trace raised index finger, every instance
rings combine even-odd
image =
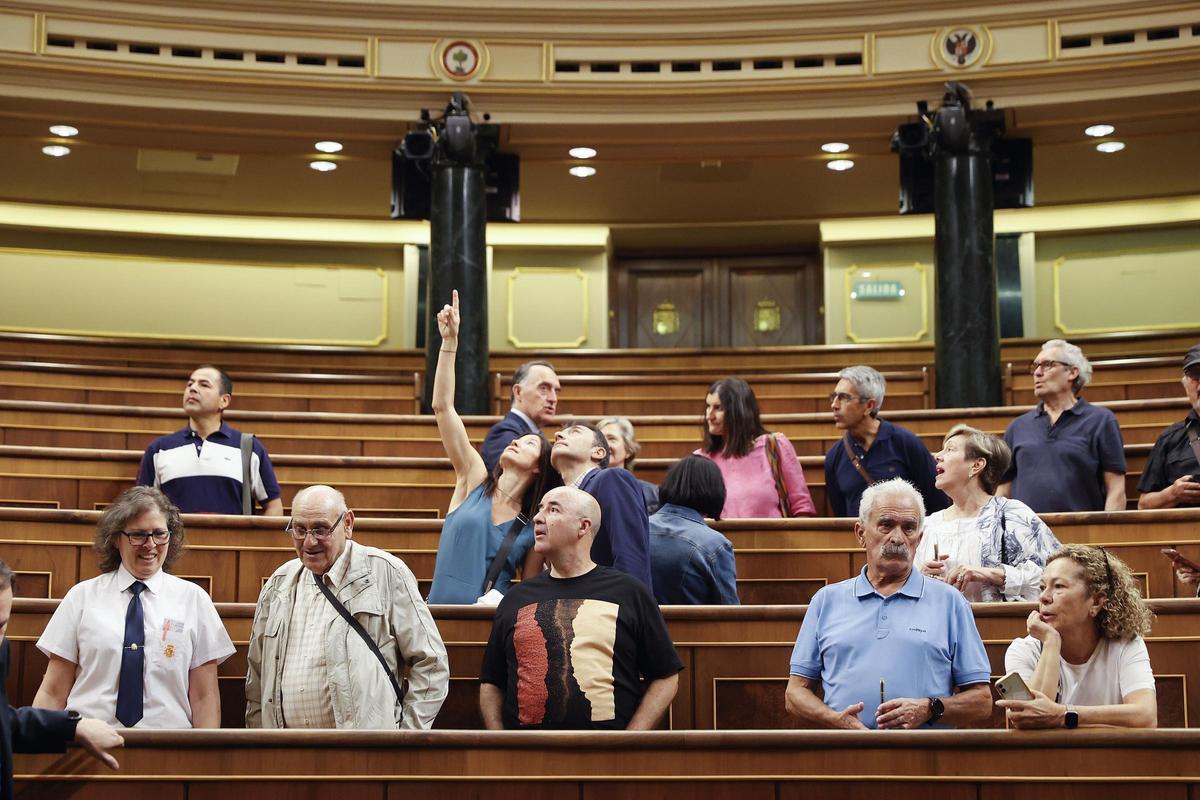
[[[452,307],[455,312],[459,312],[459,297],[457,289],[452,289]]]

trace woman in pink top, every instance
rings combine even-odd
[[[711,385],[707,393],[704,446],[694,452],[712,460],[720,469],[727,488],[727,496],[721,518],[777,518],[782,516],[780,497],[768,455],[768,437],[774,437],[786,491],[788,516],[816,516],[816,510],[792,445],[784,434],[770,434],[762,427],[757,400],[749,384],[739,378],[724,378]]]

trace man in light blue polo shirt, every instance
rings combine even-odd
[[[819,727],[855,729],[983,726],[991,715],[990,665],[970,607],[961,593],[942,581],[924,576],[912,564],[920,540],[925,510],[920,493],[907,481],[897,478],[872,485],[863,493],[855,533],[866,554],[867,564],[857,577],[822,588],[814,597],[805,615],[792,656],[786,702],[787,711]],[[813,691],[823,685],[823,702]]]

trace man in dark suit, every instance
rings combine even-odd
[[[520,365],[514,373],[512,381],[512,406],[507,415],[488,431],[482,449],[482,457],[489,472],[494,470],[501,453],[513,440],[530,433],[538,433],[542,427],[548,425],[555,415],[561,385],[552,364],[544,361],[532,361]]]
[[[74,741],[112,769],[119,768],[118,761],[106,750],[123,745],[123,738],[104,722],[96,719],[83,719],[75,712],[13,707],[8,704],[6,686],[9,667],[9,643],[4,640],[13,605],[13,571],[0,560],[0,717],[0,798],[13,798],[13,752],[64,752],[67,742]]]

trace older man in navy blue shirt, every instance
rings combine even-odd
[[[1126,508],[1125,474],[1126,468],[1123,441],[1116,417],[1110,410],[1090,404],[1079,395],[1093,375],[1091,365],[1078,347],[1060,339],[1047,341],[1030,367],[1034,380],[1034,392],[1039,401],[1035,408],[1014,420],[1007,428],[1004,437],[1013,454],[1012,465],[996,494],[1021,500],[1038,513],[1082,511],[1118,511]]]
[[[958,590],[913,568],[913,559],[921,537],[924,510],[919,492],[905,480],[893,479],[872,485],[864,492],[855,533],[866,554],[867,564],[858,576],[820,589],[808,607],[791,659],[786,708],[791,713],[821,727],[853,729],[873,728],[964,727],[984,724],[991,715],[990,665],[968,602]],[[824,690],[823,700],[817,698],[814,690],[819,684]]]
[[[860,498],[870,483],[895,478],[904,478],[913,484],[921,494],[926,510],[931,513],[949,507],[949,499],[935,486],[936,464],[926,445],[914,433],[877,417],[885,396],[886,379],[870,366],[847,367],[839,372],[839,381],[829,398],[836,427],[845,432],[842,439],[833,445],[825,457],[826,492],[832,515],[844,517],[858,516]]]

